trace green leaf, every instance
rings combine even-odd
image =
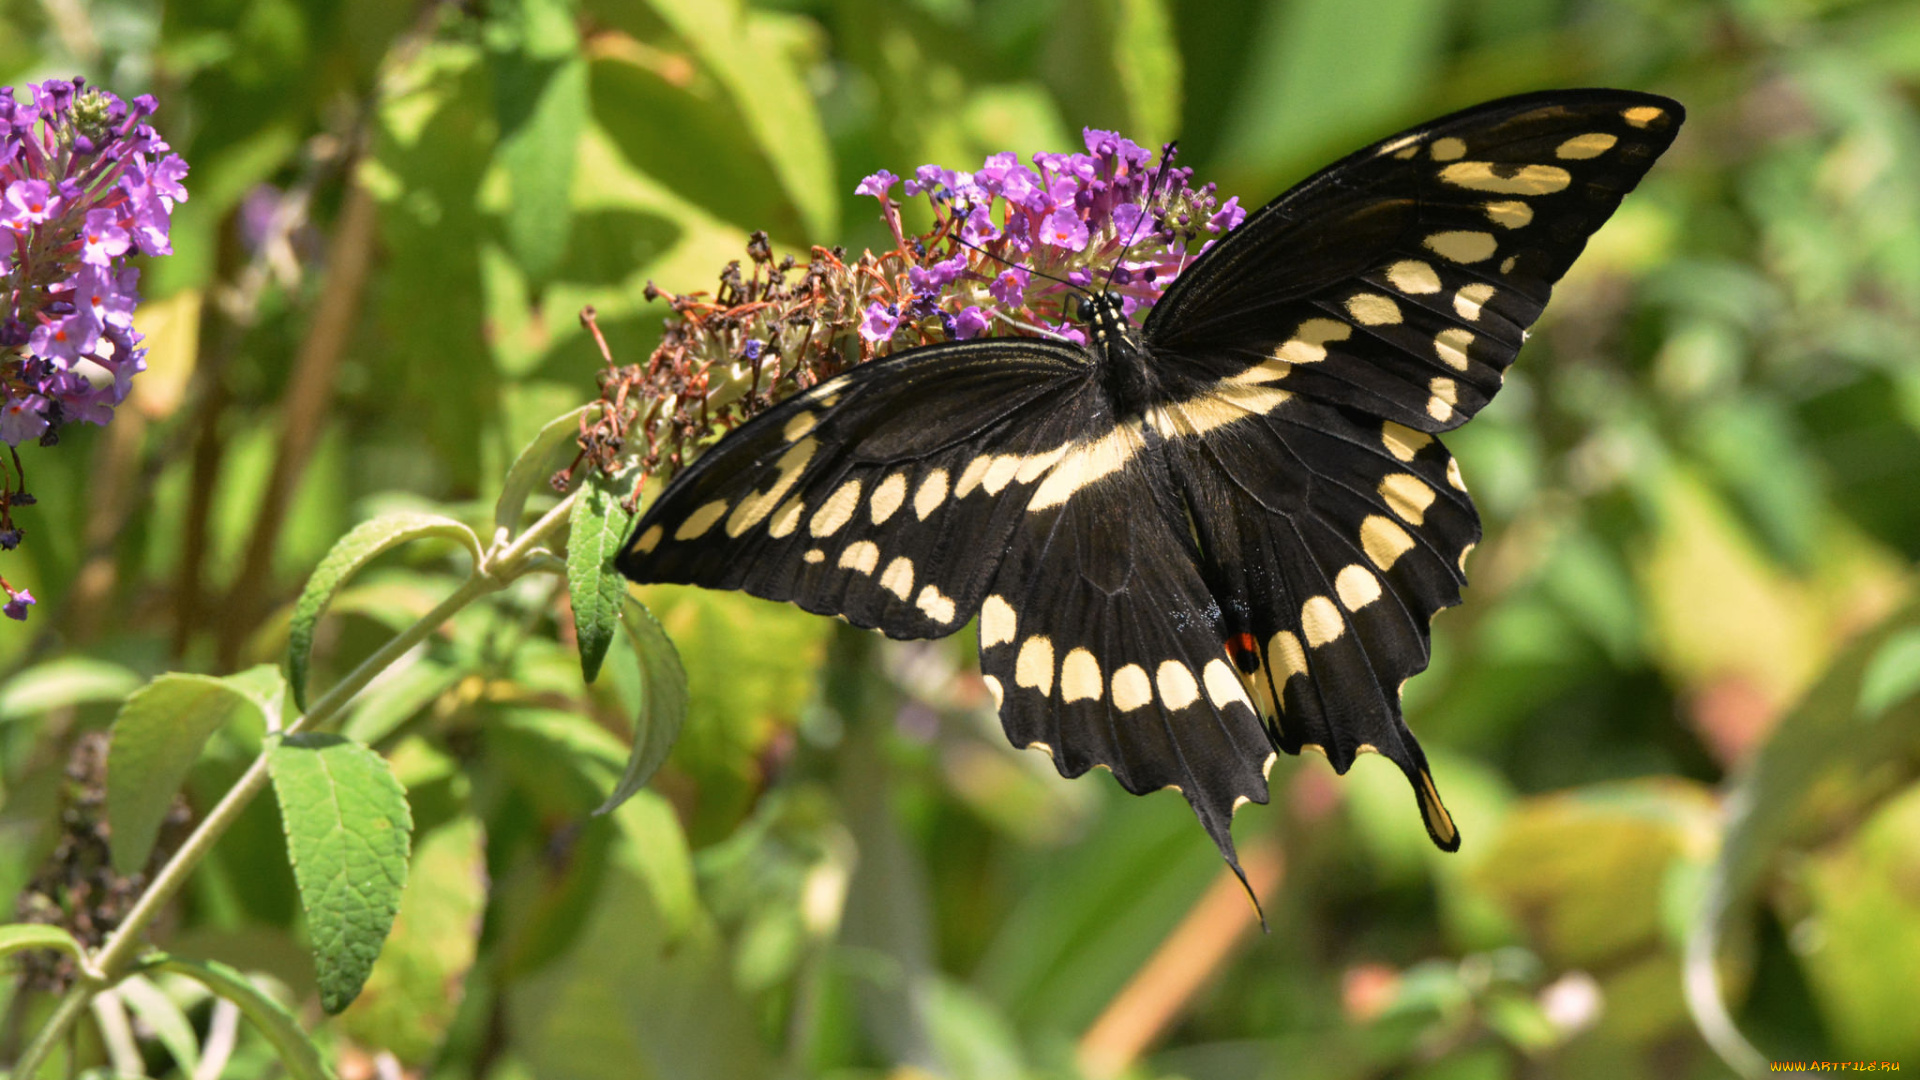
[[[644,786],[670,754],[684,724],[689,701],[687,678],[676,649],[657,620],[639,600],[628,600],[625,622],[641,666],[643,695],[640,712],[636,719],[632,747],[621,781],[596,814],[608,813]]]
[[[1901,632],[1887,640],[1874,654],[1863,675],[1856,709],[1859,720],[1868,721],[1876,719],[1890,707],[1907,699],[1920,689],[1920,627]]]
[[[169,673],[158,677],[128,697],[113,722],[108,760],[107,810],[112,827],[110,842],[113,866],[122,874],[136,873],[145,865],[174,797],[211,735],[248,710],[266,721],[260,700],[228,680],[193,674]]]
[[[1914,636],[1920,633],[1920,607],[1909,606],[1843,649],[1823,677],[1779,723],[1726,799],[1730,819],[1686,947],[1685,984],[1688,1004],[1706,1040],[1735,1071],[1754,1076],[1765,1071],[1764,1059],[1738,1030],[1722,996],[1718,963],[1721,942],[1729,924],[1761,882],[1778,849],[1794,835],[1805,804],[1822,792],[1830,802],[1839,792],[1858,802],[1874,796],[1878,786],[1865,780],[1886,775],[1885,764],[1908,759],[1920,746],[1920,698],[1903,692]]]
[[[819,240],[836,234],[840,201],[827,137],[812,93],[788,57],[779,17],[748,10],[736,0],[649,0],[649,7],[685,41],[726,90],[756,144],[760,147],[800,217],[808,238]]]
[[[85,657],[74,656],[57,659],[25,669],[8,681],[0,691],[0,723],[36,716],[54,708],[122,700],[140,684],[139,675],[119,665]]]
[[[586,682],[593,682],[612,643],[627,596],[627,580],[613,565],[634,519],[622,506],[623,495],[632,488],[630,473],[610,479],[594,468],[585,480],[573,506],[567,548],[568,584],[583,674]]]
[[[0,958],[25,950],[40,949],[54,949],[65,953],[77,960],[84,959],[85,951],[82,945],[67,931],[59,927],[41,924],[13,924],[0,927]]]
[[[506,241],[519,265],[536,281],[547,279],[561,263],[570,231],[572,186],[579,142],[588,121],[588,68],[578,51],[578,37],[564,0],[523,0],[503,7],[503,14],[518,21],[519,47],[494,57],[494,92],[501,133],[494,157],[510,188],[504,216]]]
[[[217,995],[232,1002],[274,1048],[281,1062],[295,1080],[333,1080],[334,1074],[321,1057],[318,1049],[285,1006],[254,985],[243,973],[219,961],[195,961],[161,954],[144,962],[140,967],[142,971],[175,973],[196,980]]]
[[[469,527],[453,519],[432,514],[405,512],[380,517],[360,524],[339,541],[317,567],[295,605],[289,629],[289,678],[297,706],[306,709],[306,685],[316,624],[343,583],[379,555],[405,542],[426,537],[440,537],[460,541],[478,562],[482,557],[481,545]]]
[[[328,1014],[338,1013],[352,1002],[367,978],[393,922],[406,881],[411,817],[404,790],[379,754],[337,735],[288,736],[270,751],[269,765],[314,953],[323,1007]]]
[[[1178,132],[1181,107],[1182,63],[1166,0],[1107,0],[1105,5],[1111,24],[1113,63],[1127,103],[1127,112],[1134,128],[1126,134],[1143,145],[1153,147],[1171,138]]]
[[[196,1071],[199,1059],[199,1042],[192,1025],[178,1004],[158,986],[141,975],[135,974],[121,981],[114,989],[131,1012],[146,1025],[172,1058],[180,1074],[191,1075]]]
[[[351,715],[341,728],[341,733],[353,740],[370,745],[378,744],[421,710],[433,702],[466,675],[465,667],[440,663],[425,656],[409,662],[405,657],[375,678],[358,697]]]
[[[481,917],[487,900],[485,834],[479,819],[462,815],[423,835],[413,856],[412,885],[405,894],[390,937],[360,996],[339,1018],[340,1027],[362,1045],[383,1047],[411,1069],[429,1064],[451,1024],[476,955]]]
[[[600,407],[596,404],[589,404],[563,414],[544,425],[513,462],[509,469],[496,505],[495,528],[512,534],[520,525],[527,499],[537,485],[543,485],[551,470],[550,460],[555,450],[578,435],[583,418]]]

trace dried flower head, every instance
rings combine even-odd
[[[1245,216],[1236,199],[1219,202],[1211,185],[1191,187],[1191,170],[1173,166],[1171,145],[1154,161],[1152,153],[1115,133],[1087,129],[1084,154],[1034,153],[1029,166],[1011,152],[992,155],[973,173],[922,165],[904,184],[905,193],[929,200],[936,223],[925,235],[907,236],[892,192],[902,179],[884,169],[861,180],[855,191],[877,199],[896,246],[849,262],[843,250],[818,248],[802,274],[790,256],[776,265],[764,233],[749,241],[750,273],[735,261],[723,272],[715,294],[672,295],[649,286],[648,298],[665,297],[673,308],[661,343],[645,364],[608,368],[601,378],[605,410],[581,435],[582,458],[609,472],[630,455],[639,461],[640,479],[673,473],[704,445],[776,402],[858,363],[918,345],[983,336],[1048,336],[1085,344],[1085,332],[1073,321],[1071,299],[1086,290],[1109,288],[1137,318],[1214,237],[1236,227]],[[572,481],[571,469],[554,479],[561,488]]]

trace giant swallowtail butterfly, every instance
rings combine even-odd
[[[818,385],[740,426],[680,474],[641,518],[616,565],[630,579],[742,590],[903,638],[940,638],[978,616],[980,664],[1012,744],[1045,751],[1068,778],[1103,764],[1133,794],[1175,787],[1237,871],[1229,823],[1241,803],[1266,803],[1274,752],[1318,748],[1342,774],[1363,750],[1385,754],[1408,776],[1433,843],[1451,851],[1461,842],[1398,703],[1402,682],[1428,665],[1431,615],[1457,602],[1480,524],[1455,462],[1435,436],[1467,421],[1494,396],[1557,280],[1674,138],[1685,110],[1669,98],[1616,90],[1574,90],[1515,96],[1458,112],[1362,149],[1279,196],[1193,262],[1135,328],[1106,293],[1082,304],[1092,345],[1028,338],[957,341],[906,350]]]

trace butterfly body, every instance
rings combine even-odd
[[[1279,197],[1187,266],[1136,328],[1111,293],[1087,297],[1082,314],[1089,344],[1008,338],[934,344],[874,361],[781,403],[728,436],[681,474],[644,515],[617,564],[632,579],[741,589],[903,638],[941,637],[978,618],[982,673],[1012,744],[1045,751],[1068,777],[1105,765],[1129,792],[1180,789],[1231,864],[1231,816],[1243,802],[1264,802],[1275,751],[1321,750],[1342,773],[1360,752],[1381,752],[1406,772],[1432,840],[1449,851],[1460,842],[1398,703],[1401,684],[1427,665],[1431,615],[1457,602],[1480,523],[1454,460],[1434,436],[1464,422],[1493,396],[1557,278],[1674,137],[1684,111],[1654,95],[1598,90],[1534,94],[1473,108],[1364,148]]]

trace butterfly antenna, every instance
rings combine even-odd
[[[1048,274],[1033,267],[1016,263],[968,241],[956,234],[951,234],[948,238],[962,246],[1000,262],[1011,268],[1023,269],[1035,276],[1064,285],[1086,295],[1092,295],[1086,288],[1070,281]]]
[[[1141,208],[1141,212],[1120,253],[1110,268],[1102,289],[1103,293],[1110,291],[1113,280],[1138,237],[1141,228],[1148,218],[1147,206],[1151,204],[1155,192],[1164,178],[1177,152],[1177,140],[1164,145],[1160,163],[1149,183]]]

